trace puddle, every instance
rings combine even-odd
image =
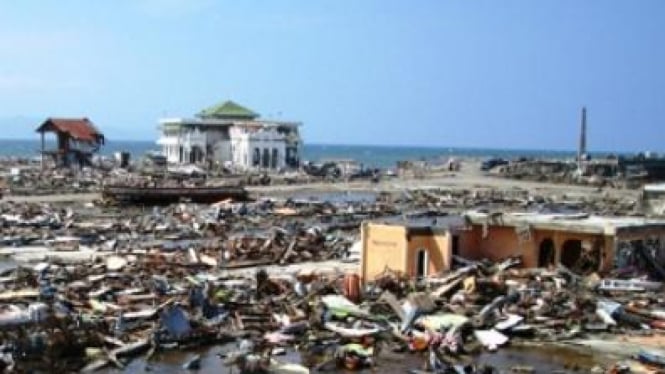
[[[295,200],[313,201],[316,202],[326,202],[334,204],[351,203],[374,203],[377,198],[377,194],[373,192],[353,191],[346,191],[342,192],[306,192],[298,193],[288,197]]]
[[[1,259],[0,260],[0,272],[3,272],[9,270],[15,269],[18,265],[13,259],[7,258],[3,258]]]
[[[501,372],[511,372],[512,367],[531,367],[537,373],[585,373],[597,365],[610,365],[617,361],[606,355],[594,354],[588,350],[579,348],[554,346],[512,346],[505,347],[494,353],[483,353],[470,359],[474,363],[492,365]],[[142,359],[135,359],[123,370],[111,368],[99,372],[104,373],[144,373],[148,371],[158,373],[180,373],[185,372],[181,366],[196,354],[201,354],[201,369],[196,372],[203,374],[222,373],[239,373],[236,368],[231,369],[225,366],[218,354],[232,349],[233,345],[225,345],[199,350],[185,351],[167,351],[156,354],[148,364]],[[360,373],[374,373],[378,372],[391,374],[404,373],[411,369],[421,369],[424,361],[424,356],[420,354],[400,354],[389,352],[383,352],[380,357],[378,366],[372,370],[365,370]],[[279,360],[285,362],[301,362],[299,353],[290,350],[286,356],[275,356]],[[329,373],[350,371],[341,370],[323,371]]]

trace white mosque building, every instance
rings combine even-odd
[[[272,169],[295,168],[299,167],[302,143],[299,133],[300,122],[296,122],[261,119],[257,113],[231,101],[227,101],[202,111],[194,118],[163,118],[159,122],[162,135],[157,142],[168,162],[174,164],[197,164],[208,165],[214,163],[229,165],[242,169]]]

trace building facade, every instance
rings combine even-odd
[[[242,169],[270,169],[297,168],[300,164],[300,155],[302,147],[302,141],[299,134],[300,122],[280,121],[261,119],[258,114],[231,101],[226,102],[204,110],[194,118],[169,118],[160,120],[161,136],[157,142],[162,148],[162,152],[169,163],[180,164],[198,164],[207,165],[216,164],[229,165]]]
[[[504,260],[510,257],[519,257],[524,268],[546,268],[562,265],[576,273],[586,275],[595,272],[606,274],[616,269],[656,270],[661,277],[665,277],[665,220],[636,217],[605,217],[581,214],[512,213],[492,214],[470,210],[462,216],[447,216],[435,218],[378,221],[364,222],[361,227],[362,252],[360,270],[363,281],[371,281],[387,270],[396,271],[413,278],[423,278],[437,275],[449,270],[454,255],[471,260],[490,260],[494,262]]]
[[[452,255],[458,253],[459,233],[465,229],[465,222],[461,216],[440,217],[435,220],[427,219],[391,220],[368,222],[364,222],[361,227],[361,239],[362,247],[360,271],[363,281],[370,281],[387,271],[396,271],[412,278],[425,278],[439,273],[450,268],[452,263]]]

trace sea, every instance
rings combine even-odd
[[[576,154],[574,151],[478,148],[446,147],[396,146],[372,145],[307,144],[303,145],[303,154],[301,159],[305,161],[318,162],[343,159],[354,160],[366,167],[375,168],[390,168],[395,167],[397,162],[406,160],[415,161],[444,162],[452,157],[464,157],[483,158],[498,157],[506,159],[514,159],[520,157],[543,159],[567,159],[574,158]],[[151,151],[159,151],[159,147],[152,141],[132,141],[108,140],[99,153],[106,156],[111,156],[115,153],[121,151],[130,153],[133,160],[139,159]],[[16,157],[23,158],[37,157],[40,149],[40,140],[30,140],[0,139],[0,158]],[[592,155],[596,157],[607,156],[608,152],[599,152]],[[47,148],[53,148],[53,142],[47,142]]]

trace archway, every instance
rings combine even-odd
[[[554,265],[555,259],[555,245],[552,239],[548,238],[542,240],[539,247],[538,262],[538,267],[548,267]]]
[[[582,243],[580,240],[572,239],[564,242],[561,252],[561,258],[560,260],[561,264],[569,268],[574,268],[580,258],[582,254]]]
[[[199,163],[203,161],[204,153],[202,149],[198,146],[193,146],[191,149],[189,157],[190,158],[189,162],[192,163]]]

